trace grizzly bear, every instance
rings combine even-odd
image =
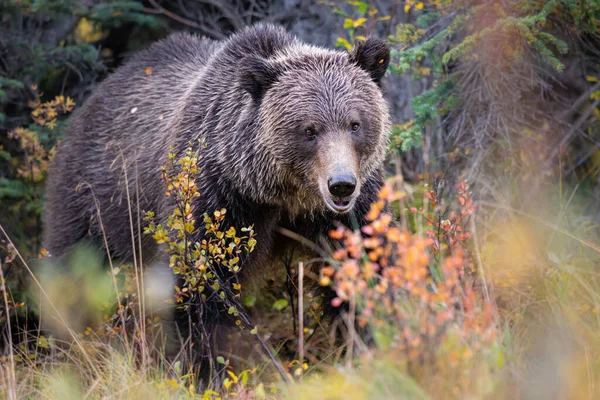
[[[379,86],[389,63],[390,51],[384,41],[371,38],[357,43],[350,52],[306,45],[277,25],[260,24],[241,30],[222,42],[186,34],[175,34],[139,53],[109,76],[73,115],[50,168],[45,209],[45,246],[54,257],[60,257],[85,237],[97,238],[111,256],[123,260],[132,260],[141,241],[144,264],[161,255],[153,239],[147,235],[137,238],[137,224],[139,211],[154,211],[159,219],[168,216],[169,202],[159,168],[166,164],[170,149],[182,155],[189,143],[204,140],[196,181],[201,195],[196,200],[195,209],[201,222],[201,215],[223,207],[227,209],[224,225],[239,228],[253,225],[257,241],[256,247],[241,267],[242,280],[253,279],[269,266],[288,244],[278,236],[281,226],[313,242],[325,237],[336,221],[351,226],[361,225],[383,182],[383,164],[390,127],[389,112]]]

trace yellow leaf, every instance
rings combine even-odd
[[[350,50],[352,47],[352,45],[344,38],[340,37],[337,39],[336,46],[337,47],[345,47]]]
[[[386,16],[382,16],[384,17],[377,18],[377,21],[384,21],[392,19],[390,18],[392,17],[388,15]]]
[[[419,10],[423,9],[424,5],[422,2],[418,2],[415,6],[416,9]]]
[[[598,78],[593,76],[586,76],[586,80],[589,82],[597,82],[598,80]]]
[[[356,36],[356,39],[365,41],[366,39],[366,37],[362,35],[358,35],[360,36]]]
[[[373,8],[371,8],[368,13],[369,16],[371,16],[375,15],[378,11],[377,9]]]
[[[353,22],[355,23],[353,24],[354,28],[356,28],[364,24],[367,20],[366,18],[360,18]]]
[[[237,383],[239,378],[238,377],[236,374],[229,370],[227,370],[227,372],[230,376],[232,378],[233,382]]]
[[[84,17],[79,20],[79,21],[75,29],[75,35],[76,41],[86,43],[92,43],[97,41],[101,39],[103,35],[102,31],[95,23],[91,22]]]
[[[404,12],[407,13],[410,11],[411,6],[410,4],[406,4],[404,7]]]
[[[344,25],[343,25],[345,29],[350,28],[354,26],[354,21],[352,19],[348,18],[347,17],[344,21]]]
[[[75,101],[72,98],[68,97],[67,96],[65,103],[65,111],[71,111],[75,105]]]
[[[176,389],[178,388],[178,384],[175,380],[171,379],[168,379],[167,382],[170,386]]]

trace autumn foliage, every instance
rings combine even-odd
[[[439,214],[440,199],[434,192],[428,191],[424,194],[431,202],[433,212],[420,211],[431,228],[425,237],[403,230],[394,223],[388,205],[402,196],[386,185],[379,194],[379,201],[373,204],[368,215],[369,223],[359,231],[340,226],[329,235],[341,244],[333,254],[334,264],[321,270],[320,284],[330,285],[337,295],[332,302],[335,307],[349,301],[351,309],[355,308],[358,326],[370,328],[377,346],[401,354],[411,370],[428,370],[434,365],[457,365],[463,360],[471,359],[475,353],[488,350],[496,338],[496,315],[492,303],[482,295],[480,283],[475,277],[467,250],[468,244],[462,221],[473,213],[474,207],[465,181],[456,184],[458,210],[446,211],[444,220]],[[440,253],[441,242],[445,251],[437,261],[435,256]],[[461,345],[449,347],[449,343],[460,339]]]
[[[175,288],[175,301],[186,309],[197,302],[204,303],[210,298],[222,303],[228,314],[234,317],[237,325],[243,325],[242,320],[238,318],[241,307],[241,285],[237,278],[240,268],[241,260],[253,251],[256,241],[252,227],[242,228],[240,233],[233,227],[222,227],[227,209],[215,210],[212,215],[205,213],[202,220],[198,222],[193,200],[200,195],[194,178],[199,173],[198,158],[191,145],[180,159],[172,151],[169,155],[169,163],[160,169],[167,188],[165,195],[172,199],[173,209],[167,220],[166,225],[156,222],[154,212],[148,211],[145,218],[148,224],[143,233],[151,235],[158,244],[163,246],[163,251],[169,254],[169,266],[179,281]]]

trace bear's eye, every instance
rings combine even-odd
[[[305,131],[306,136],[311,139],[317,138],[316,137],[316,133],[314,129],[312,128],[306,128]]]
[[[360,124],[355,122],[356,123],[352,123],[351,127],[351,131],[354,132],[358,132],[360,129]]]

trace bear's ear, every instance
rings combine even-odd
[[[349,54],[350,61],[369,73],[373,81],[379,85],[388,67],[390,59],[390,47],[382,40],[373,38],[369,38],[365,41],[357,41]]]
[[[277,67],[264,58],[251,56],[244,58],[241,63],[239,74],[240,85],[249,93],[255,101],[260,101],[266,92],[278,79],[281,72]]]

